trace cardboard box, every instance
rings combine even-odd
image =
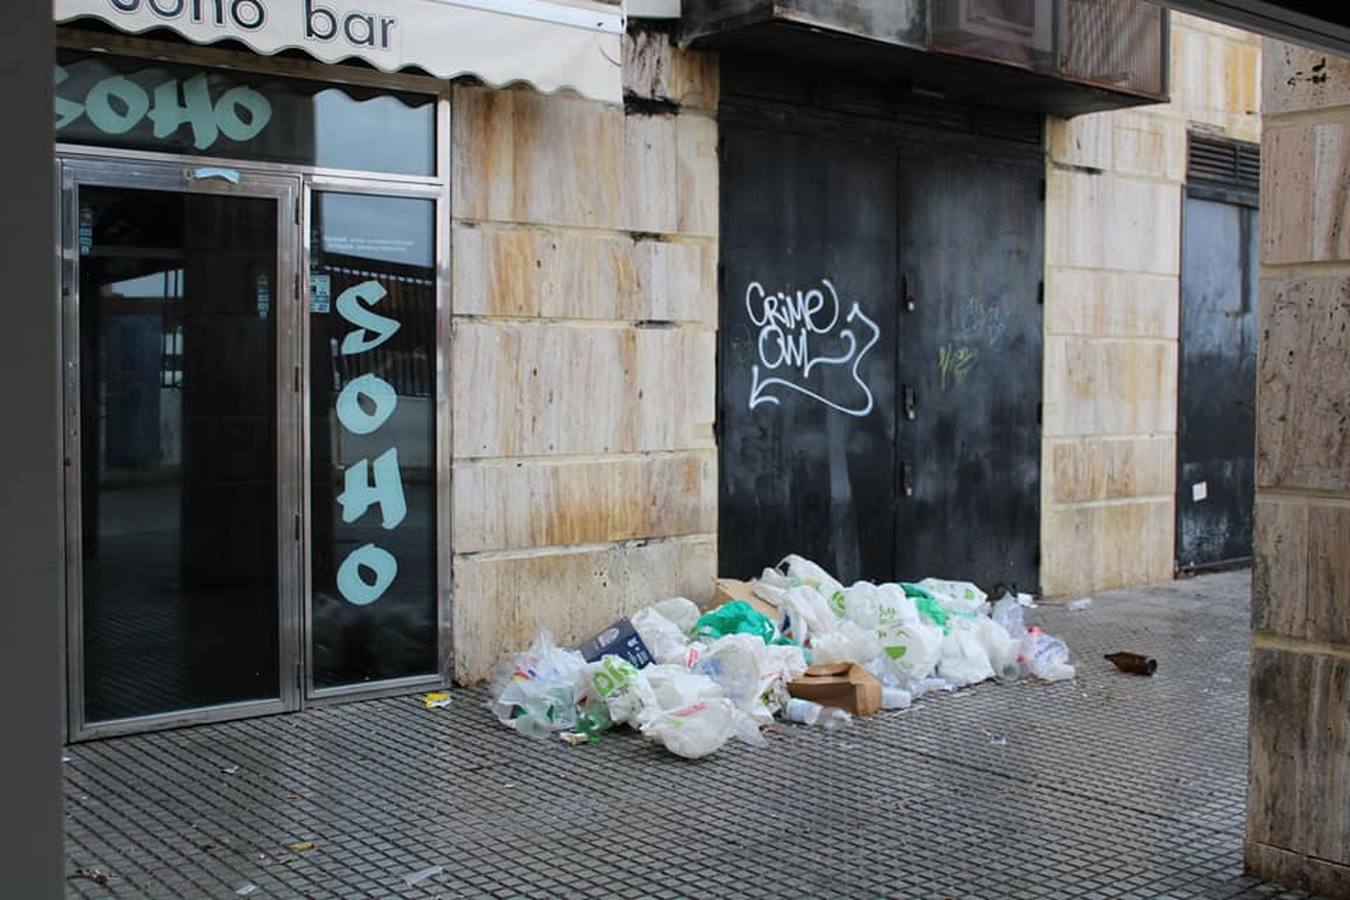
[[[640,669],[653,662],[653,656],[636,631],[629,619],[625,616],[577,648],[587,662],[593,662],[607,655],[617,655]]]
[[[728,602],[736,600],[744,601],[757,611],[769,618],[772,622],[777,622],[779,615],[778,608],[754,595],[753,583],[729,578],[719,578],[715,580],[713,600],[709,609],[714,609]]]
[[[825,706],[841,708],[856,716],[864,716],[876,713],[881,707],[881,688],[879,682],[861,666],[853,663],[839,663],[830,665],[811,666],[803,676],[788,682],[787,689],[791,697],[813,701]]]

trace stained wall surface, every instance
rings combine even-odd
[[[1243,31],[1180,14],[1171,15],[1171,103],[1048,121],[1044,390],[1042,476],[1041,588],[1049,596],[1067,596],[1170,579],[1174,573],[1181,215],[1189,131],[1253,142],[1260,140],[1261,38]]]
[[[661,597],[708,595],[716,566],[717,464],[714,437],[718,177],[715,118],[719,77],[715,58],[674,49],[665,34],[633,32],[623,48],[628,109],[538,92],[457,85],[453,97],[452,364],[453,434],[453,619],[456,675],[462,682],[488,678],[501,656],[527,646],[541,628],[563,643],[583,640],[618,617]]]
[[[1350,207],[1350,61],[1268,39],[1264,47],[1261,239],[1261,284],[1257,381],[1256,506],[1253,592],[1249,791],[1245,852],[1248,868],[1263,877],[1331,896],[1350,898],[1350,408],[1350,237],[1344,226]]]

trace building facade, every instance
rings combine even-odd
[[[1042,543],[1042,589],[1052,597],[1169,580],[1179,568],[1178,521],[1197,507],[1240,494],[1246,509],[1246,551],[1229,554],[1250,557],[1251,470],[1206,482],[1197,501],[1195,488],[1206,476],[1180,480],[1179,401],[1182,394],[1182,271],[1188,183],[1195,181],[1188,150],[1196,138],[1249,145],[1260,143],[1261,44],[1259,36],[1186,15],[1171,15],[1170,103],[1049,121],[1047,131],[1048,184],[1045,331],[1045,393]],[[1220,410],[1227,420],[1210,428],[1241,429],[1242,409],[1232,405]],[[1250,465],[1252,435],[1248,405],[1244,439]],[[1243,353],[1249,373],[1255,362],[1254,345]],[[1251,322],[1255,303],[1247,303],[1245,318]],[[1221,371],[1236,378],[1231,359]]]
[[[287,26],[275,4],[61,0],[56,108],[61,217],[68,738],[77,739],[480,680],[542,629],[576,642],[657,597],[708,597],[714,575],[750,576],[788,552],[806,552],[847,578],[950,576],[1062,595],[1171,576],[1176,559],[1181,239],[1189,134],[1253,140],[1258,51],[1246,35],[1117,1],[1102,20],[1095,4],[1033,4],[1025,21],[980,12],[934,23],[907,6],[899,20],[821,21],[805,0],[734,21],[689,3],[682,18],[631,19],[616,4],[535,0],[394,4],[382,19],[346,3],[310,4]],[[1132,37],[1102,50],[1093,40],[1125,22]],[[415,18],[429,7],[478,19],[437,23]]]

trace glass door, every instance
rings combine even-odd
[[[437,473],[448,470],[448,463],[438,463],[440,383],[438,273],[438,189],[383,187],[328,178],[309,192],[308,354],[309,562],[309,696],[313,698],[404,689],[440,681],[439,639],[442,629],[437,528],[441,515]]]
[[[64,234],[64,324],[70,729],[72,738],[290,709],[297,706],[299,556],[297,203],[299,180],[223,169],[120,162],[68,162],[63,166]]]

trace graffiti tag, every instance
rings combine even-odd
[[[750,322],[759,329],[757,341],[757,363],[752,365],[749,409],[764,403],[780,404],[781,399],[767,392],[772,386],[796,391],[846,415],[862,418],[870,413],[874,404],[872,392],[859,373],[862,360],[880,338],[880,328],[862,312],[858,303],[854,302],[846,313],[832,282],[822,278],[820,288],[769,294],[760,282],[751,282],[745,292],[745,303]],[[851,366],[851,376],[861,393],[861,399],[849,404],[830,399],[803,384],[818,365],[832,366]],[[819,344],[845,345],[844,352],[831,355],[822,354]],[[871,331],[861,346],[854,333],[854,322]],[[762,376],[761,371],[776,374]]]

